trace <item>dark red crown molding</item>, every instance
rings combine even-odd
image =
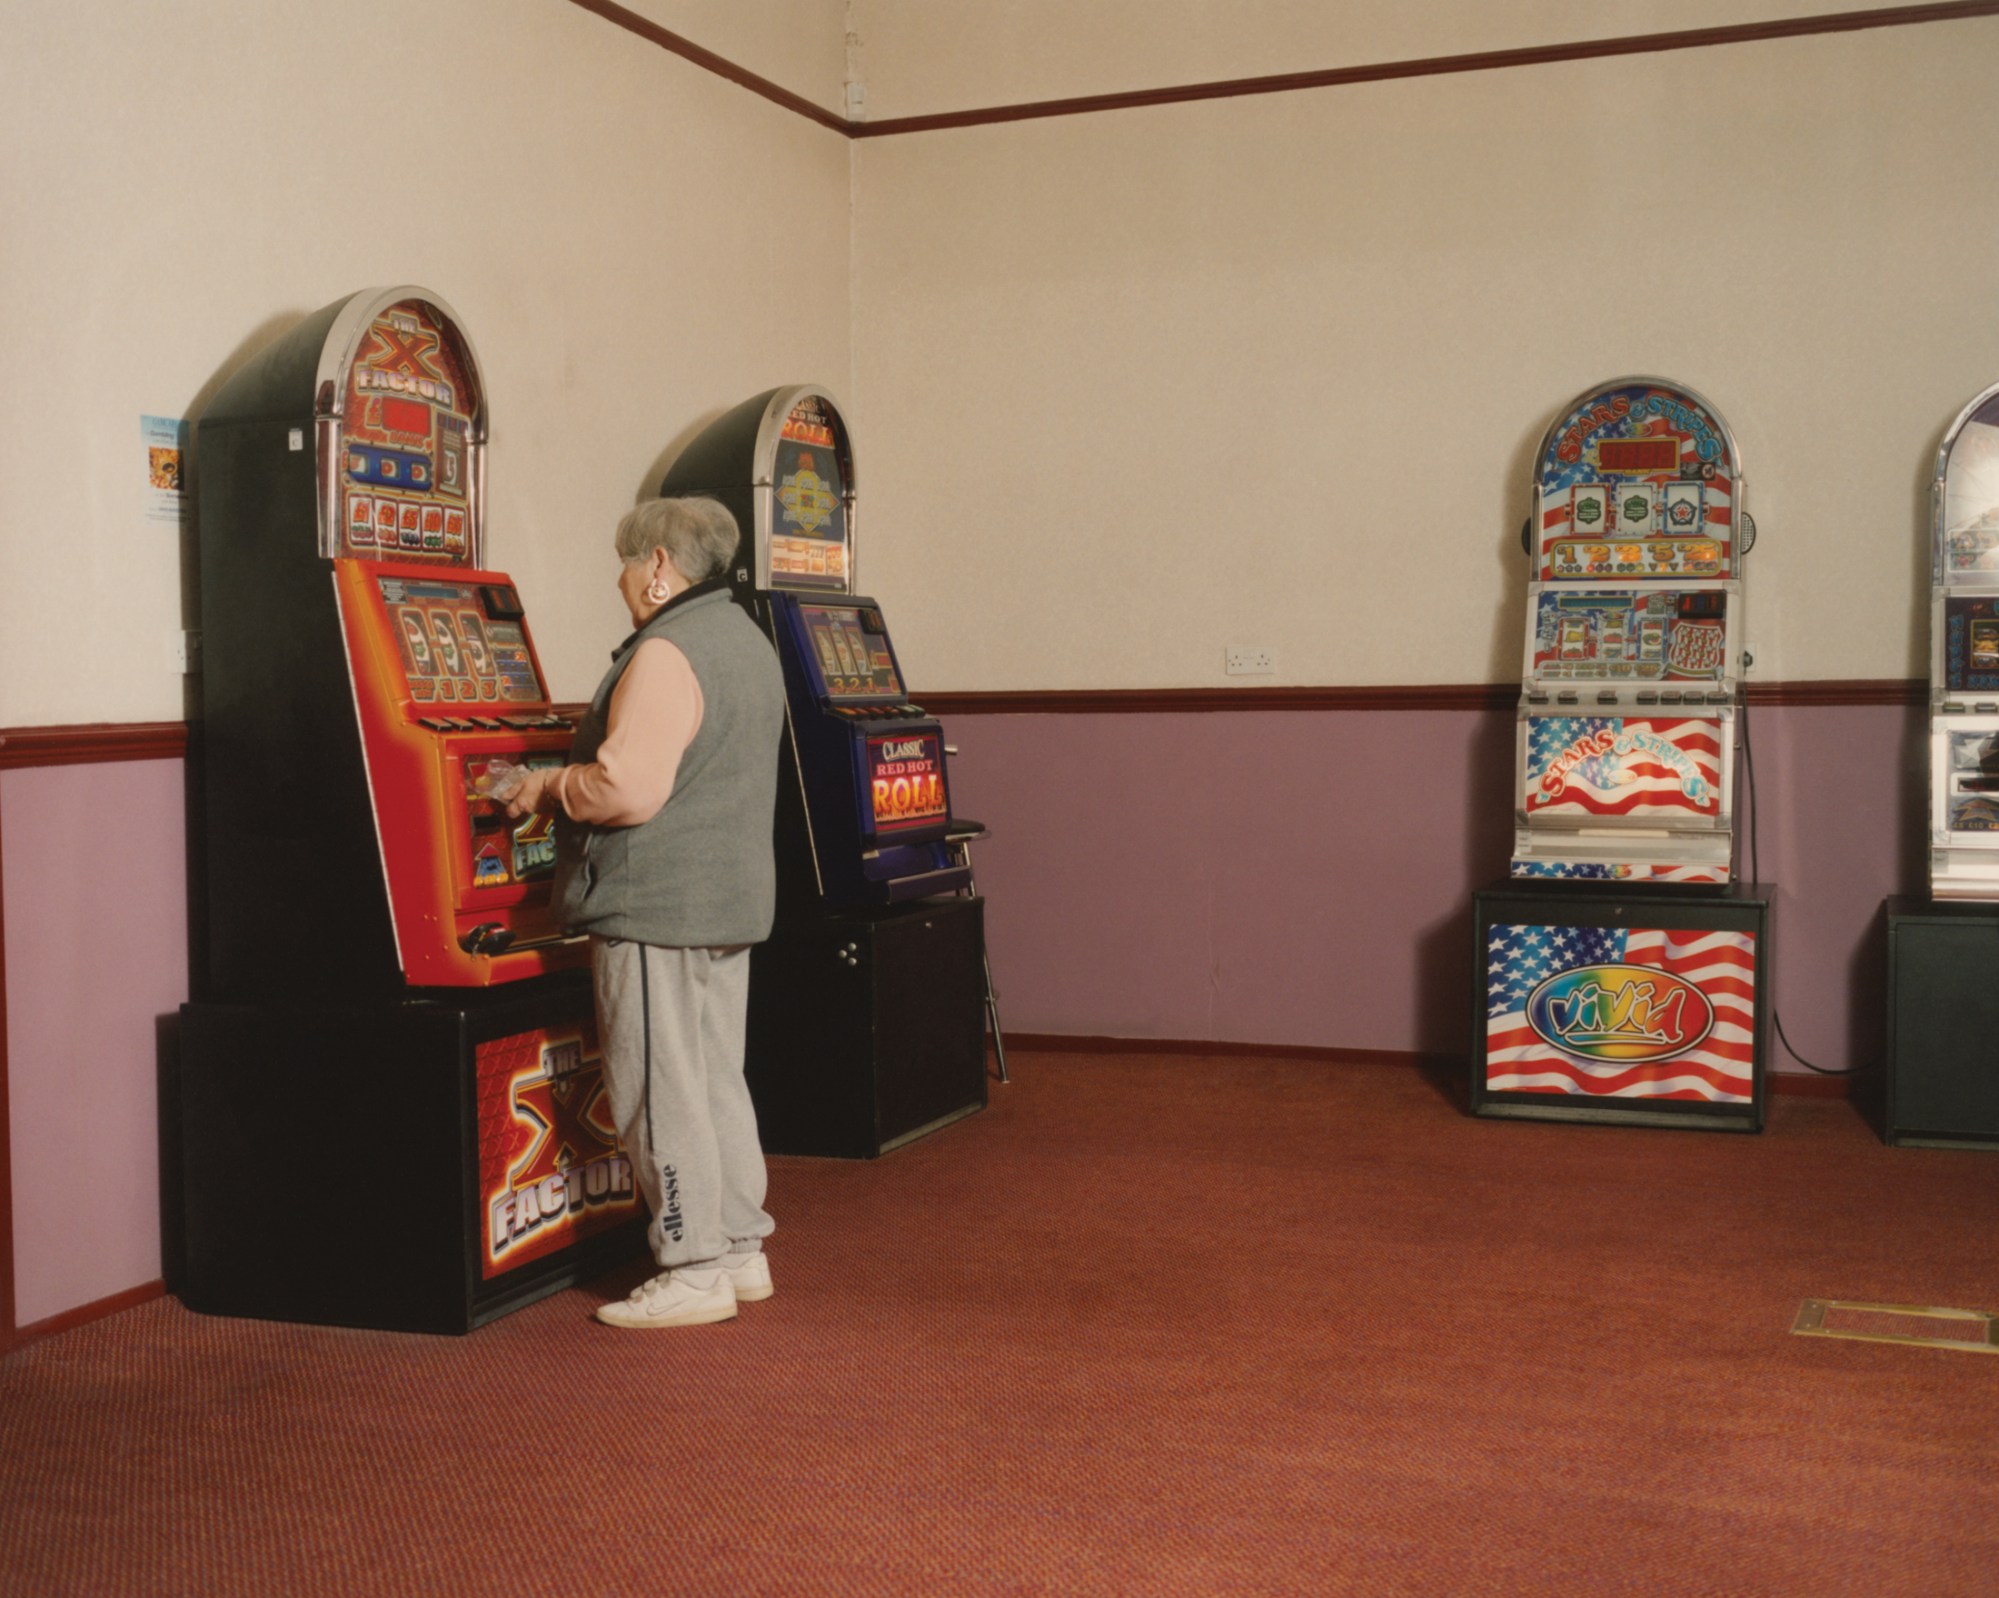
[[[852,137],[852,126],[847,119],[654,23],[612,0],[570,0],[571,4],[599,16],[653,44],[828,129]]]
[[[735,64],[609,0],[569,0],[576,5],[828,129],[858,139],[1238,97],[1351,86],[1378,82],[1717,47],[1999,16],[1999,0],[1954,0],[1748,23],[1225,80],[867,121],[850,120]]]

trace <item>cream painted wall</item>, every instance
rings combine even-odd
[[[862,45],[869,120],[1042,100],[1713,27],[1875,9],[1880,0],[1676,0],[1670,7],[1629,0],[1434,0],[1425,4],[1387,4],[1377,0],[1033,0],[852,0],[853,27]]]
[[[1920,675],[1926,475],[1942,427],[1999,373],[1999,167],[1986,158],[1999,18],[1706,51],[1578,63],[867,140],[856,145],[856,387],[864,587],[888,607],[910,675],[925,690],[1223,684],[1226,644],[1274,648],[1280,684],[1453,683],[1518,675],[1526,573],[1518,547],[1532,448],[1557,407],[1587,384],[1631,372],[1666,373],[1706,393],[1738,432],[1763,541],[1749,561],[1749,637],[1766,680]]]
[[[489,560],[519,580],[558,697],[586,698],[623,626],[608,540],[617,514],[654,485],[667,450],[744,395],[805,373],[841,385],[848,375],[849,142],[560,0],[349,0],[311,6],[237,0],[113,8],[61,0],[5,0],[0,77],[0,197],[9,230],[0,276],[9,379],[0,407],[0,726],[179,718],[184,709],[175,649],[184,619],[183,550],[175,529],[145,520],[140,415],[192,416],[228,371],[308,312],[361,287],[414,281],[455,305],[481,355],[491,398]]]
[[[851,0],[619,0],[628,9],[834,113],[844,115],[844,91],[847,62],[847,15]]]

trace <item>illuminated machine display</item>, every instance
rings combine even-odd
[[[728,505],[744,534],[731,585],[778,650],[787,692],[787,741],[782,755],[775,842],[779,873],[778,929],[755,953],[750,1003],[748,1073],[767,1150],[868,1156],[986,1104],[981,900],[962,896],[971,872],[947,844],[952,822],[943,728],[910,699],[881,605],[855,591],[855,473],[847,423],[828,391],[805,384],[760,393],[723,415],[685,448],[659,485],[662,496],[706,495]]]
[[[1479,1055],[1472,1074],[1472,1107],[1481,1114],[1693,1124],[1755,1131],[1763,1118],[1763,999],[1768,963],[1768,891],[1734,882],[1733,855],[1743,596],[1741,560],[1755,540],[1734,440],[1714,408],[1691,390],[1654,379],[1626,378],[1588,390],[1562,409],[1537,448],[1532,512],[1522,538],[1531,562],[1516,753],[1516,827],[1510,886],[1477,895]]]
[[[1932,480],[1928,825],[1929,899],[1890,899],[1887,909],[1890,964],[1887,1129],[1891,1143],[1984,1147],[1999,1143],[1999,1069],[1995,1069],[1991,1041],[1999,1032],[1999,755],[1999,385],[1967,404],[1947,430],[1938,451]]]
[[[484,566],[486,398],[471,342],[443,300],[404,286],[355,294],[309,317],[226,382],[200,422],[197,458],[202,584],[198,997],[182,1013],[187,1302],[196,1309],[358,1325],[461,1332],[638,1249],[641,1209],[603,1100],[584,941],[564,938],[549,911],[553,848],[546,817],[511,823],[488,791],[506,767],[561,764],[571,729],[552,704],[517,586]]]

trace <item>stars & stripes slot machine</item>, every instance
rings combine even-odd
[[[218,391],[197,429],[203,668],[195,749],[196,998],[182,1011],[180,1071],[184,1261],[178,1290],[194,1309],[412,1330],[463,1331],[639,1249],[642,1211],[603,1099],[584,942],[564,937],[549,908],[554,849],[543,818],[511,823],[494,795],[510,768],[562,763],[571,727],[552,701],[517,584],[485,564],[487,394],[469,336],[439,295],[409,285],[357,292],[308,317],[237,371]]]
[[[734,513],[743,538],[732,580],[736,595],[771,639],[782,664],[788,703],[774,842],[779,870],[779,924],[753,957],[747,1068],[766,1148],[774,1152],[871,1155],[986,1105],[982,900],[968,894],[971,871],[950,840],[979,826],[953,822],[943,727],[912,700],[881,604],[856,588],[854,453],[846,419],[832,394],[816,385],[793,385],[759,393],[722,415],[684,448],[661,480],[660,494],[713,496]]]
[[[1735,808],[1744,600],[1742,560],[1755,538],[1734,438],[1712,405],[1689,389],[1659,379],[1623,378],[1577,395],[1546,431],[1537,450],[1531,514],[1521,538],[1530,560],[1522,689],[1517,716],[1515,841],[1508,885],[1478,894],[1472,1106],[1478,1114],[1638,1121],[1755,1131],[1762,1121],[1764,1008],[1769,956],[1767,889],[1735,880]]]

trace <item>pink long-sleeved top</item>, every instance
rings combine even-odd
[[[654,817],[671,796],[680,760],[701,726],[704,704],[699,682],[685,654],[673,642],[655,636],[637,647],[611,696],[607,732],[593,763],[560,767],[547,786],[571,820],[610,826],[638,825]]]

